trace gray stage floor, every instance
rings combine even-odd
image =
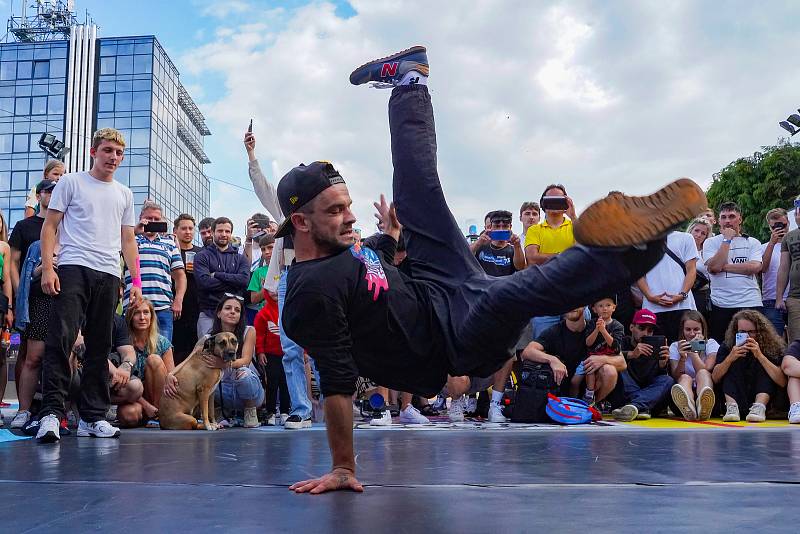
[[[100,531],[145,532],[230,530],[237,532],[522,532],[647,532],[798,531],[794,514],[800,491],[800,434],[792,428],[761,429],[639,430],[626,428],[540,429],[521,430],[357,430],[356,437],[360,481],[366,485],[364,494],[295,495],[286,488],[295,481],[324,473],[330,464],[325,433],[317,429],[296,432],[229,429],[215,433],[148,430],[125,431],[120,440],[65,437],[57,445],[37,445],[30,440],[0,443],[0,491],[6,504],[0,528],[4,532]]]

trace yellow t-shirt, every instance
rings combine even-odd
[[[573,227],[570,219],[565,217],[563,223],[557,228],[552,227],[544,220],[537,224],[530,227],[527,232],[525,238],[525,247],[532,245],[538,245],[540,254],[558,254],[574,245]]]

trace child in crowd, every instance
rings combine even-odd
[[[280,341],[279,322],[279,312],[277,298],[263,289],[263,298],[264,304],[255,317],[254,324],[256,332],[256,350],[258,363],[261,371],[266,377],[266,400],[264,421],[266,425],[271,426],[284,423],[288,419],[291,406],[284,369],[282,364],[283,352]],[[276,405],[280,390],[280,402],[281,418],[278,424],[276,420]]]
[[[625,335],[624,326],[618,321],[611,317],[616,309],[616,304],[613,297],[603,297],[592,305],[593,314],[598,317],[595,323],[589,322],[584,333],[588,356],[597,355],[611,355],[620,353],[622,341]],[[590,404],[594,404],[595,377],[594,373],[586,373],[584,369],[584,363],[580,362],[571,381],[571,388],[574,396],[578,395],[585,376],[586,386],[584,400]]]
[[[272,235],[268,234],[260,237],[258,242],[261,252],[261,257],[259,260],[258,265],[252,273],[250,281],[247,289],[250,293],[250,303],[247,307],[247,325],[254,325],[255,316],[264,305],[265,299],[262,290],[274,247],[275,240]]]

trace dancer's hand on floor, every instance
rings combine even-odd
[[[337,468],[322,477],[298,482],[290,486],[289,489],[297,493],[306,493],[317,494],[329,491],[342,490],[348,489],[358,492],[363,492],[363,486],[356,478],[353,472],[347,469]]]

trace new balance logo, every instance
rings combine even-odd
[[[392,63],[383,63],[380,76],[383,77],[394,76],[396,75],[399,64],[397,61]]]

